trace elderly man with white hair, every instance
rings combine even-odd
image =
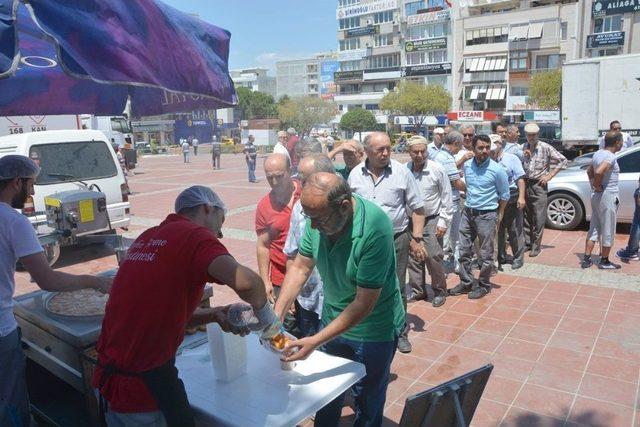
[[[421,136],[413,136],[408,141],[408,148],[411,159],[406,165],[412,173],[422,194],[424,205],[425,223],[422,243],[425,247],[427,255],[425,261],[419,261],[413,257],[409,258],[408,268],[409,274],[409,283],[413,293],[409,300],[415,301],[426,298],[427,292],[425,285],[425,265],[431,279],[430,283],[434,295],[431,301],[434,307],[439,307],[445,303],[446,295],[446,276],[442,262],[444,257],[443,248],[443,238],[451,223],[454,210],[452,199],[452,191],[449,178],[443,166],[427,157],[427,140]]]
[[[443,143],[444,136],[444,129],[440,127],[433,129],[433,141],[427,145],[428,155],[428,160],[434,160],[436,155],[441,148]]]
[[[15,291],[14,277],[16,264],[18,260],[30,274],[32,278],[41,289],[52,292],[71,291],[83,289],[95,289],[104,293],[110,290],[112,279],[85,275],[74,275],[52,270],[29,219],[16,210],[23,209],[28,197],[34,195],[34,184],[41,169],[27,156],[9,155],[0,158],[0,426],[26,425],[30,424],[29,404],[25,376],[26,362],[22,349],[16,320],[13,313],[13,295]]]
[[[277,143],[274,145],[273,152],[275,154],[281,154],[287,157],[291,164],[291,157],[288,148],[287,136],[288,136],[287,132],[283,131],[279,131],[277,135],[278,139]]]
[[[107,408],[105,418],[108,426],[143,425],[194,426],[194,420],[183,384],[174,365],[176,352],[184,337],[185,329],[213,322],[218,323],[224,331],[242,335],[249,331],[232,326],[227,319],[228,307],[199,308],[206,282],[213,282],[227,285],[242,299],[251,305],[258,321],[251,328],[269,338],[279,332],[281,324],[267,298],[264,283],[255,272],[237,263],[220,240],[226,209],[222,201],[209,187],[193,186],[181,192],[175,202],[175,213],[169,214],[162,223],[145,231],[133,243],[114,280],[97,347],[98,363],[92,385],[98,390],[102,408]]]

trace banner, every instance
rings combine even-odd
[[[334,61],[325,61],[321,62],[320,67],[320,92],[321,98],[326,99],[332,99],[336,91],[336,86],[334,80],[334,73],[338,71],[340,66],[338,61],[332,60]]]
[[[433,22],[442,21],[450,19],[450,13],[448,9],[443,10],[425,13],[415,14],[417,15],[411,15],[407,17],[407,25],[410,26]]]
[[[440,38],[435,38],[419,40],[405,42],[405,50],[407,53],[416,51],[445,49],[447,46],[447,37],[438,37]]]
[[[353,71],[339,71],[334,73],[334,82],[352,81],[356,80],[361,81],[363,80],[363,70],[357,70]]]
[[[336,19],[342,19],[362,15],[375,13],[398,8],[398,4],[397,0],[383,0],[375,2],[363,4],[358,4],[351,6],[339,8],[336,11]]]
[[[368,35],[377,34],[379,33],[379,26],[369,25],[368,26],[357,28],[349,29],[344,31],[344,37],[351,37]]]
[[[601,17],[608,15],[623,14],[623,13],[640,11],[640,0],[603,0],[601,1],[595,1],[592,6],[592,14],[594,18]]]
[[[401,76],[404,77],[420,76],[429,75],[447,74],[451,74],[452,68],[451,63],[440,63],[436,64],[429,64],[403,67],[401,71]]]

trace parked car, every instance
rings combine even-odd
[[[585,221],[589,221],[591,217],[591,187],[586,172],[590,162],[585,159],[581,162],[571,163],[567,169],[558,173],[548,184],[548,207],[546,225],[550,228],[565,230],[571,230],[576,228]],[[620,172],[619,180],[620,196],[620,204],[618,210],[618,223],[632,223],[634,208],[633,193],[637,187],[640,174],[640,145],[616,154]]]
[[[552,145],[556,150],[561,151],[563,150],[561,129],[560,125],[552,123],[537,123],[540,129],[539,134],[539,140],[548,143]],[[526,121],[518,124],[519,132],[520,132],[519,143],[522,144],[527,143],[526,134],[524,131],[524,126],[526,125]]]

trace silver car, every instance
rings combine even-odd
[[[567,169],[559,172],[548,184],[548,207],[546,225],[550,228],[565,230],[571,230],[576,228],[582,223],[591,219],[591,187],[586,172],[590,162],[577,163],[570,163]],[[638,180],[640,176],[640,146],[636,146],[617,154],[617,159],[620,170],[619,184],[620,194],[620,202],[617,219],[619,223],[632,223],[634,208],[633,194],[638,185]]]

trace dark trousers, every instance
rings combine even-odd
[[[442,263],[444,256],[442,239],[436,237],[437,224],[439,218],[437,215],[426,219],[425,226],[423,233],[423,245],[427,252],[427,258],[424,263],[417,260],[410,256],[408,262],[409,283],[413,295],[426,295],[425,280],[425,272],[429,273],[431,286],[434,291],[446,291],[446,277]]]
[[[507,235],[511,248],[514,261],[523,261],[524,253],[524,236],[523,221],[524,215],[522,210],[517,208],[518,190],[512,190],[509,202],[506,206],[503,217],[498,229],[498,261],[503,264],[507,257],[506,248],[506,241]]]
[[[460,272],[459,274],[462,284],[475,289],[479,286],[491,287],[490,281],[491,274],[494,263],[494,246],[498,215],[496,210],[490,211],[477,211],[466,207],[463,212],[460,229]],[[472,262],[475,251],[474,243],[477,238],[479,246],[479,257],[478,261],[481,265],[478,283],[473,280]]]
[[[407,269],[409,258],[409,249],[410,235],[408,229],[394,234],[394,241],[396,260],[396,273],[398,278],[398,282],[405,312],[407,311],[407,300],[406,279]],[[401,336],[406,338],[408,334],[408,326],[405,321],[405,326],[402,332]]]
[[[17,329],[6,336],[0,338],[0,426],[17,427],[26,427],[30,425],[30,412],[26,381],[26,359],[21,347],[19,331]]]
[[[295,302],[295,311],[296,309],[295,317],[297,324],[298,329],[300,332],[301,336],[306,337],[314,335],[320,330],[321,324],[320,318],[318,314],[314,311],[308,310],[301,306],[297,300]]]
[[[198,154],[198,146],[193,146],[194,150],[194,155],[197,156]]]
[[[539,184],[538,180],[527,179],[526,184],[526,208],[524,214],[524,237],[526,246],[534,248],[540,249],[547,215],[547,188]]]
[[[350,340],[339,336],[325,345],[323,350],[328,354],[344,358],[364,364],[367,375],[352,387],[352,392],[356,407],[356,417],[353,425],[357,427],[381,426],[382,421],[391,364],[394,357],[397,344],[397,340],[386,342],[362,342]],[[339,424],[345,397],[343,393],[316,413],[314,425],[320,427],[331,427]]]
[[[221,153],[217,152],[213,152],[212,155],[212,160],[213,168],[216,169],[220,169],[220,165]]]

